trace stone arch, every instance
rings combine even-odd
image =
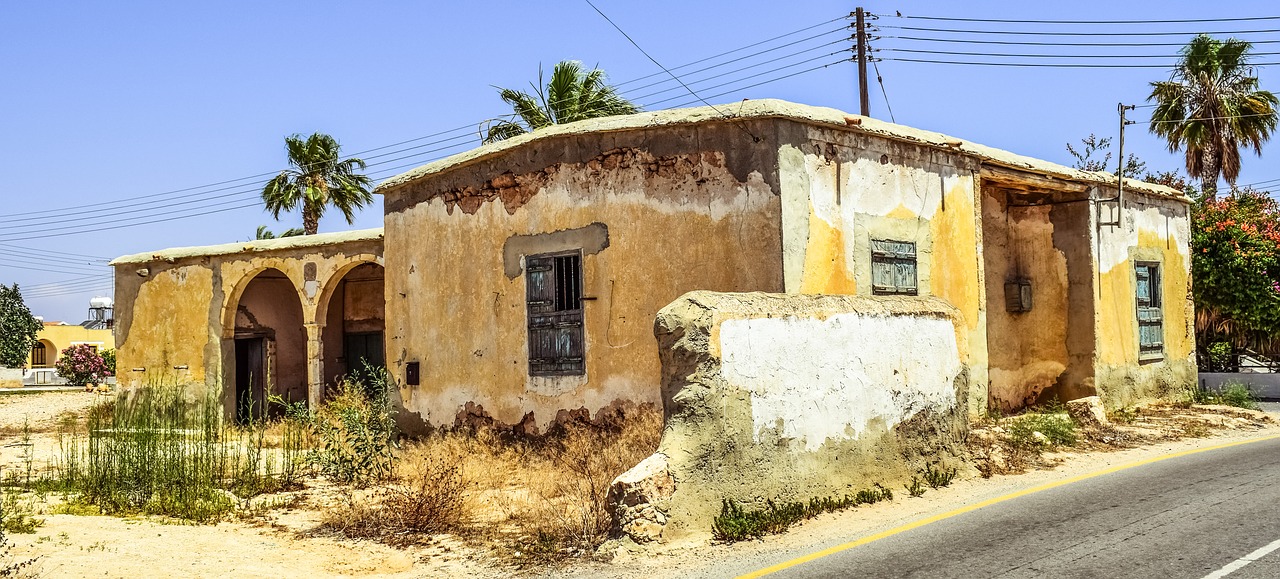
[[[308,364],[305,301],[294,280],[280,268],[267,266],[258,268],[246,275],[230,297],[224,311],[224,376],[231,381],[224,390],[225,401],[237,420],[244,421],[268,416],[267,397],[278,396],[291,403],[308,399]]]
[[[262,273],[269,270],[276,270],[289,279],[303,308],[304,323],[308,323],[314,320],[314,316],[307,316],[313,312],[313,308],[308,307],[310,301],[302,290],[302,282],[290,260],[271,260],[247,270],[242,274],[235,278],[233,283],[227,284],[233,289],[226,293],[222,306],[221,325],[223,339],[231,339],[234,334],[235,320],[237,305],[250,284]]]
[[[361,256],[336,270],[326,282],[316,304],[316,322],[320,339],[318,350],[321,360],[318,376],[325,386],[332,384],[343,375],[364,365],[361,361],[376,365],[385,365],[385,274],[381,259],[374,256]]]
[[[53,367],[59,354],[57,348],[50,340],[41,338],[36,343],[31,354],[31,366],[34,368],[48,368]],[[42,350],[42,352],[37,352],[37,350]]]

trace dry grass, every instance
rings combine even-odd
[[[591,552],[607,537],[611,523],[607,494],[612,480],[654,452],[661,437],[662,417],[660,410],[648,405],[619,412],[602,426],[584,422],[562,424],[543,437],[522,437],[488,429],[439,431],[421,440],[405,442],[397,456],[395,483],[348,494],[346,502],[325,515],[324,527],[350,537],[372,538],[398,546],[421,542],[431,533],[455,533],[479,543],[492,543],[517,563],[544,562]]]

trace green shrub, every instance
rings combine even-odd
[[[1014,419],[1007,429],[1012,443],[1017,446],[1027,448],[1033,447],[1038,448],[1046,445],[1055,446],[1074,446],[1078,440],[1077,426],[1065,411],[1059,411],[1055,406],[1043,411],[1028,413]],[[1044,436],[1043,442],[1035,437],[1037,431]]]
[[[1255,397],[1247,385],[1236,382],[1224,384],[1223,390],[1216,397],[1216,403],[1245,409],[1256,410],[1260,408]]]
[[[937,489],[943,487],[949,486],[957,475],[957,469],[953,467],[949,470],[943,469],[935,469],[933,464],[927,464],[924,473],[924,479],[932,489]]]
[[[912,481],[909,485],[904,485],[904,487],[908,492],[911,497],[920,497],[924,495],[926,491],[925,488],[925,483],[917,476],[913,476]]]
[[[721,513],[712,522],[713,535],[720,541],[732,542],[785,532],[793,523],[813,518],[823,513],[837,511],[864,504],[870,504],[894,498],[891,490],[877,483],[872,488],[862,490],[852,496],[811,498],[808,503],[794,502],[775,503],[769,499],[763,508],[747,511],[731,499],[723,499]]]
[[[366,368],[362,382],[353,376],[343,380],[337,389],[336,394],[308,418],[317,447],[308,453],[306,460],[324,474],[339,482],[363,485],[388,478],[392,473],[397,431],[388,392],[389,380],[384,368],[373,370]]]

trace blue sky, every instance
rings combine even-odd
[[[36,315],[79,322],[91,296],[109,293],[109,270],[96,260],[140,251],[250,239],[259,224],[278,230],[300,225],[299,215],[283,216],[279,224],[254,205],[260,177],[284,167],[284,135],[324,131],[338,137],[347,153],[367,151],[373,177],[381,179],[417,164],[471,147],[479,122],[507,112],[492,85],[526,88],[542,65],[570,58],[601,66],[629,97],[656,109],[695,100],[664,76],[644,78],[660,71],[582,0],[554,2],[117,2],[11,3],[4,8],[4,34],[0,36],[0,156],[8,170],[0,200],[0,282],[21,284]],[[889,49],[1061,54],[1074,57],[1034,62],[1086,62],[1082,55],[1124,55],[1086,61],[1170,64],[1171,58],[1138,58],[1176,53],[1176,46],[1081,47],[925,42],[892,37],[1065,42],[1183,43],[1193,31],[1280,30],[1280,20],[1195,24],[1048,25],[1026,20],[1130,20],[1224,18],[1280,15],[1270,2],[865,2],[879,18],[880,71],[895,121],[1036,157],[1069,163],[1064,145],[1092,133],[1115,136],[1117,102],[1143,103],[1148,82],[1168,77],[1164,68],[1071,69],[966,66],[903,62],[892,58],[1002,60],[998,58],[896,52]],[[701,2],[596,0],[596,4],[668,69],[808,27],[809,31],[675,71],[713,103],[772,97],[857,112],[856,66],[846,62],[753,87],[746,86],[838,61],[842,20],[811,28],[851,12],[847,2]],[[1176,168],[1182,163],[1139,124],[1129,130],[1125,146],[1156,168]],[[1269,162],[1277,145],[1245,158],[1241,184],[1280,178],[1280,168]],[[322,220],[321,231],[381,226],[379,199],[349,226],[335,213]],[[905,30],[894,26],[975,30],[1085,32],[1078,36],[1004,35]],[[896,10],[908,16],[1008,19],[1012,24],[890,18]],[[1280,91],[1279,67],[1259,67],[1263,88]],[[872,84],[872,115],[889,119],[880,87]],[[1280,41],[1280,31],[1239,34],[1254,41]],[[699,73],[695,70],[761,51],[760,55]],[[1101,32],[1178,32],[1183,34],[1103,36]],[[1280,52],[1280,43],[1261,42],[1256,52]],[[1256,62],[1280,62],[1280,56],[1262,55]],[[1139,108],[1132,117],[1144,121],[1148,110]]]

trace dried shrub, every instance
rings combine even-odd
[[[463,529],[470,515],[465,494],[475,485],[464,474],[462,466],[455,460],[432,459],[405,466],[406,471],[391,484],[373,489],[361,496],[349,492],[344,507],[326,512],[321,527],[351,538],[361,538],[378,540],[394,546],[402,547],[418,543],[427,535],[448,532],[456,532]]]

